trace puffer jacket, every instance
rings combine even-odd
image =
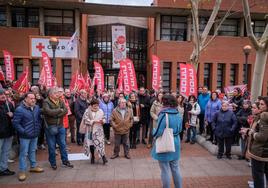
[[[268,163],[268,112],[262,112],[260,116],[260,118],[257,122],[256,121],[257,125],[255,129],[256,132],[251,135],[252,143],[250,147],[249,148],[250,157],[260,161],[267,161]]]
[[[114,108],[114,106],[112,102],[110,101],[107,103],[105,103],[102,99],[98,101],[100,101],[100,102],[99,106],[102,110],[104,113],[105,118],[106,122],[106,123],[110,123],[110,117]]]
[[[48,98],[44,100],[43,107],[42,111],[44,116],[45,121],[49,127],[49,125],[63,125],[63,120],[64,116],[68,113],[68,109],[67,108],[62,100],[59,100],[59,105],[56,105],[48,96]]]
[[[201,112],[201,109],[198,103],[196,102],[192,105],[192,109],[188,112],[190,112],[189,115],[189,124],[192,126],[197,126],[197,120],[198,116]]]
[[[29,139],[38,137],[41,129],[41,112],[39,106],[36,105],[32,108],[28,107],[22,102],[17,108],[14,113],[14,114],[12,122],[14,127],[18,133],[19,137]]]
[[[157,122],[159,115],[158,117],[160,110],[161,112],[162,107],[163,107],[162,103],[158,102],[160,101],[155,100],[152,105],[150,110],[150,114],[153,120],[153,128],[156,128],[157,126]]]
[[[117,107],[113,110],[110,121],[111,125],[113,128],[115,134],[124,135],[124,134],[128,134],[130,129],[133,125],[133,114],[132,109],[127,107],[126,110],[124,118],[123,118],[119,109],[119,107]]]
[[[221,101],[218,99],[214,100],[209,100],[209,101],[206,106],[205,113],[205,120],[207,120],[210,124],[212,121],[214,116],[221,108]]]

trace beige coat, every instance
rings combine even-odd
[[[155,100],[152,105],[150,110],[150,114],[152,118],[153,122],[153,128],[156,128],[157,127],[158,115],[161,110],[163,106],[161,103],[156,100]]]
[[[129,131],[133,124],[133,114],[132,109],[127,107],[126,110],[126,112],[124,118],[122,116],[119,110],[119,107],[116,107],[113,111],[110,118],[111,122],[110,120],[111,126],[112,126],[115,133],[116,134],[123,135],[129,133]]]

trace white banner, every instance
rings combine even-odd
[[[43,38],[31,37],[30,40],[30,46],[31,44],[30,50],[31,48],[30,56],[35,57],[42,57],[42,53],[43,51],[47,53],[49,57],[53,58],[53,53],[50,45],[49,42],[50,37],[46,38],[42,37]],[[70,38],[58,38],[59,42],[58,46],[56,50],[55,55],[58,58],[77,58],[78,56],[78,50],[77,45],[75,46],[71,49],[68,48],[68,43],[70,40]]]
[[[126,37],[125,26],[112,26],[112,43],[113,61],[113,68],[120,68],[120,61],[126,58]]]

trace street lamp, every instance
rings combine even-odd
[[[49,43],[52,49],[53,55],[53,63],[52,61],[53,69],[53,73],[55,77],[56,74],[56,61],[55,54],[57,47],[59,43],[59,40],[55,37],[51,37],[49,41]]]
[[[251,51],[252,47],[249,45],[247,45],[243,47],[243,51],[245,55],[245,81],[244,79],[245,84],[248,84],[248,57]]]

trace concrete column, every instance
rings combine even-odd
[[[191,41],[192,33],[192,17],[189,15],[187,18],[187,41]]]
[[[242,37],[244,37],[244,29],[245,25],[244,18],[241,18],[240,21],[239,25],[240,23],[240,29],[238,35]]]
[[[226,63],[225,65],[224,76],[225,79],[224,84],[225,84],[224,87],[229,86],[230,86],[230,63]]]
[[[44,12],[44,8],[39,8],[39,25],[40,35],[43,36],[45,35],[45,25]]]
[[[12,25],[12,20],[11,7],[9,5],[6,7],[7,15],[7,26],[11,27]]]
[[[239,63],[238,66],[237,74],[236,74],[238,77],[237,81],[238,83],[237,82],[238,85],[243,84],[244,79],[243,74],[243,67],[244,63]]]
[[[161,16],[159,13],[156,18],[155,24],[156,26],[155,25],[156,30],[155,28],[155,34],[156,36],[155,35],[156,41],[160,40],[160,35],[161,31],[160,33],[161,29]]]

